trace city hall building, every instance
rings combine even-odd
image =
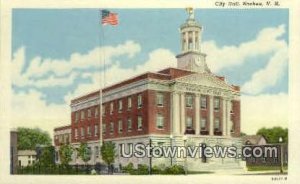
[[[114,166],[125,165],[131,162],[136,166],[140,164],[149,164],[150,158],[124,158],[120,152],[122,145],[128,151],[130,146],[139,143],[146,145],[150,143],[154,146],[196,146],[203,144],[210,146],[216,145],[223,146],[236,146],[241,149],[242,142],[240,138],[240,87],[229,84],[224,77],[212,73],[206,63],[206,54],[201,52],[201,43],[202,27],[194,18],[192,10],[188,18],[180,27],[180,42],[181,51],[177,56],[177,68],[167,68],[154,72],[147,72],[107,87],[99,91],[95,91],[71,100],[71,125],[56,128],[54,131],[56,151],[61,144],[68,142],[75,147],[79,147],[81,142],[87,142],[91,153],[91,160],[87,163],[94,164],[101,161],[100,148],[101,142],[111,141],[115,143],[117,152]],[[151,158],[152,166],[162,164],[166,165],[187,163],[189,170],[201,170],[222,169],[239,167],[239,159],[229,158],[209,158],[205,159],[195,158],[165,158]],[[82,162],[75,151],[71,164],[78,164]]]

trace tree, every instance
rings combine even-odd
[[[19,127],[17,131],[18,131],[18,150],[35,150],[37,145],[41,145],[50,146],[52,141],[49,135],[49,133],[38,128],[32,129],[33,128],[29,128]]]
[[[73,148],[72,149],[71,145],[67,144],[63,144],[65,145],[60,146],[59,151],[60,160],[62,165],[67,166],[68,166],[70,161],[72,160]]]
[[[246,133],[242,132],[240,132],[240,136],[242,137],[248,135]]]
[[[102,160],[107,164],[110,169],[113,162],[114,164],[116,154],[115,145],[116,144],[110,141],[108,142],[104,142],[102,146],[101,145],[101,150]]]
[[[54,146],[46,146],[48,147],[43,147],[41,151],[41,154],[39,158],[39,163],[44,166],[53,166],[55,163],[55,150]]]
[[[83,162],[84,160],[85,164],[91,159],[90,155],[90,153],[91,155],[90,150],[87,144],[88,143],[83,143],[83,141],[80,145],[80,147],[78,149],[78,154],[82,160]]]
[[[261,135],[265,137],[267,141],[267,143],[278,143],[279,141],[279,137],[282,137],[283,141],[283,143],[287,143],[288,141],[288,130],[287,128],[283,129],[282,127],[278,127],[268,128],[262,127],[264,128],[259,129],[256,134],[259,135]]]

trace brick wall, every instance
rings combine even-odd
[[[148,93],[149,92],[146,91],[139,93],[121,98],[108,102],[104,104],[106,112],[103,118],[103,124],[106,124],[106,132],[107,133],[103,134],[104,139],[111,138],[125,137],[139,135],[147,134],[148,132],[148,126],[147,115],[148,117],[147,110],[148,99],[147,97]],[[142,129],[138,131],[138,119],[139,115],[142,119]],[[142,97],[142,103],[141,107],[138,107],[138,96],[141,95]],[[128,131],[128,119],[131,119],[132,125],[132,129]],[[113,133],[110,133],[110,124],[112,121],[114,125],[114,129]],[[110,104],[113,103],[114,105],[114,110],[112,114],[110,114]],[[132,101],[131,103],[132,105],[130,109],[128,107],[128,98],[130,97]],[[119,111],[119,100],[123,101],[122,102],[122,107],[123,105],[122,111]],[[122,121],[122,132],[119,132],[119,121]]]
[[[232,100],[232,109],[231,120],[233,121],[234,131],[232,134],[232,136],[236,137],[240,136],[240,131],[241,127],[240,126],[240,101],[238,101],[234,100],[233,102]]]
[[[148,110],[148,115],[149,133],[152,134],[169,134],[170,132],[170,93],[168,92],[163,92],[151,90],[148,90],[147,92],[148,102],[147,106]],[[157,114],[161,114],[164,118],[164,128],[162,129],[158,129],[156,126],[156,122]],[[157,105],[156,96],[157,93],[161,93],[164,97],[163,98],[163,104],[164,105],[160,106]]]

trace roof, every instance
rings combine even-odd
[[[102,90],[103,92],[107,92],[114,89],[130,84],[134,82],[146,79],[151,79],[166,80],[166,81],[170,80],[187,75],[195,73],[190,71],[174,68],[167,68],[156,72],[147,72],[136,76],[119,82],[107,87]],[[99,90],[97,90],[80,96],[71,100],[71,104],[79,102],[87,98],[95,96],[99,96]]]
[[[153,79],[169,81],[172,80],[182,77],[194,74],[196,74],[196,72],[192,72],[192,71],[175,68],[170,67],[164,69],[157,72],[147,72],[128,79],[119,82],[104,88],[103,88],[102,92],[104,93],[114,89],[119,88],[138,81],[148,79]],[[71,104],[77,103],[88,98],[95,97],[99,96],[99,90],[95,90],[97,91],[90,92],[86,94],[80,96],[71,100]],[[214,77],[215,77],[226,84],[225,77],[221,76],[217,76],[213,74],[210,74]],[[239,91],[239,86],[236,86],[227,84],[228,86],[234,90]]]
[[[34,150],[19,150],[18,152],[18,156],[25,156],[36,155],[36,151]]]
[[[244,143],[247,144],[245,143],[250,142],[250,144],[254,144],[254,145],[258,144],[261,139],[266,139],[261,135],[247,135],[242,137]]]
[[[66,125],[68,126],[62,126],[54,128],[54,131],[64,130],[69,129],[71,129],[71,125]]]

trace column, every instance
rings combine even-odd
[[[186,41],[185,44],[186,42],[185,49],[186,47],[185,51],[186,51],[190,50],[188,48],[188,32],[185,32],[185,39]]]
[[[192,35],[193,45],[192,43],[193,50],[196,50],[196,46],[195,37],[195,30],[194,32],[193,30]]]
[[[185,130],[185,95],[186,94],[182,93],[180,95],[180,118],[181,130],[181,134],[184,134]]]
[[[195,125],[195,135],[199,135],[200,133],[200,95],[198,94],[196,94],[195,101],[195,123],[194,121]]]
[[[231,111],[230,113],[231,109],[231,101],[229,100],[226,101],[227,106],[226,110],[227,109],[226,117],[227,115],[227,136],[231,136],[231,131],[230,133],[231,129]]]
[[[209,131],[209,135],[214,135],[214,113],[213,115],[214,111],[213,96],[209,96],[209,122],[210,126]]]
[[[225,136],[227,135],[227,118],[226,120],[227,114],[227,104],[226,106],[227,100],[224,98],[223,97],[222,104],[222,135]]]
[[[180,134],[180,107],[179,98],[179,94],[175,92],[172,92],[172,108],[171,106],[172,110],[172,128],[173,134],[177,135]]]

